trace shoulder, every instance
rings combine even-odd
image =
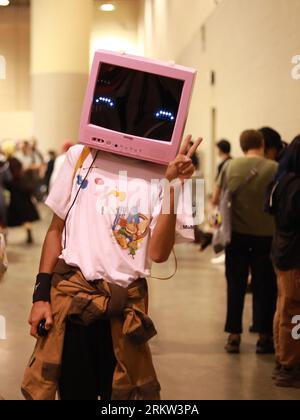
[[[269,172],[274,173],[278,170],[278,163],[274,161],[267,159],[265,159],[265,166]]]
[[[228,165],[233,166],[241,165],[245,163],[246,161],[247,163],[247,158],[243,156],[244,157],[238,157],[234,158],[229,161],[228,160]]]
[[[265,159],[266,162],[268,166],[272,169],[277,169],[278,167],[278,163],[275,161],[269,159]]]
[[[225,163],[223,170],[228,170],[228,171],[237,169],[242,168],[244,168],[245,164],[246,162],[247,164],[247,159],[244,157],[239,157],[232,159]]]
[[[230,168],[231,168],[233,163],[233,159],[232,159],[223,163],[223,166],[222,166],[218,176],[217,179],[216,183],[219,188],[223,188],[224,187],[225,179],[225,173],[227,178],[229,173],[230,175]]]
[[[76,145],[71,147],[68,151],[66,155],[66,156],[69,161],[71,165],[75,167],[76,164],[84,148],[84,146],[79,144]]]

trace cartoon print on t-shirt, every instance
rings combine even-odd
[[[138,212],[138,207],[133,207],[128,215],[123,209],[119,208],[115,219],[113,224],[112,229],[114,236],[121,248],[125,250],[129,250],[129,254],[134,258],[138,250],[141,243],[148,234],[149,230],[150,220],[144,215]]]
[[[95,184],[98,185],[104,185],[104,180],[101,178],[95,178]]]
[[[82,190],[83,188],[83,190],[87,188],[88,186],[88,182],[87,178],[86,180],[83,179],[81,175],[77,175],[77,185],[81,187]]]
[[[120,202],[124,202],[126,199],[126,193],[114,190],[110,192],[109,192],[108,196],[112,196],[117,198]]]

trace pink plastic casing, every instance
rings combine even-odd
[[[175,158],[179,150],[186,123],[194,83],[196,75],[196,70],[159,61],[147,59],[140,57],[99,50],[95,54],[86,94],[81,118],[79,139],[80,143],[96,149],[152,162],[159,164],[166,165]],[[95,88],[101,64],[106,63],[177,79],[184,81],[184,85],[176,122],[171,143],[129,135],[96,126],[89,123]]]

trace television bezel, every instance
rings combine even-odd
[[[175,158],[179,150],[186,124],[194,84],[197,71],[193,69],[169,63],[126,54],[118,53],[102,50],[98,50],[95,54],[85,96],[80,125],[79,140],[80,143],[95,149],[152,162],[163,165],[166,165]],[[101,127],[94,125],[90,123],[92,106],[101,63],[110,64],[136,70],[159,75],[184,81],[181,98],[171,141],[169,142],[135,136]]]

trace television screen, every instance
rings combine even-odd
[[[100,63],[100,68],[96,85],[90,117],[90,124],[129,135],[167,142],[171,143],[185,81],[105,63]]]

